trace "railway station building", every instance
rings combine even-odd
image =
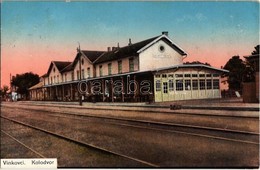
[[[130,38],[128,45],[121,47],[110,47],[105,51],[93,51],[77,49],[77,54],[72,62],[52,61],[49,66],[47,73],[42,76],[40,83],[30,88],[30,94],[31,100],[78,101],[80,97],[83,101],[94,102],[158,102],[195,99],[210,98],[221,98],[220,85],[220,78],[221,74],[229,71],[201,64],[183,64],[183,59],[188,56],[185,51],[171,40],[168,36],[168,32],[163,32],[161,35],[135,43],[132,43]]]

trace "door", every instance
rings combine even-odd
[[[162,95],[162,99],[163,97],[162,101],[169,101],[169,96],[168,83],[169,82],[165,81],[163,83]]]

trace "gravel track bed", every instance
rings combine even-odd
[[[46,157],[47,158],[58,158],[58,167],[146,167],[146,165],[118,156],[111,154],[106,153],[102,151],[80,145],[45,133],[40,131],[23,126],[1,118],[1,129],[6,131],[15,138]],[[1,158],[39,158],[40,156],[31,151],[13,140],[9,137],[3,133],[1,133]]]

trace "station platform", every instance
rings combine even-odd
[[[83,102],[82,105],[79,105],[79,102],[65,102],[43,101],[21,101],[15,102],[16,104],[27,105],[25,104],[34,105],[59,107],[63,107],[79,109],[89,109],[102,110],[129,111],[157,113],[164,113],[183,114],[187,114],[210,115],[223,116],[246,117],[250,117],[259,118],[259,103],[243,103],[242,98],[230,98],[226,99],[206,99],[198,100],[176,101],[172,102],[150,103],[120,103],[116,102],[112,103],[102,102],[93,103],[87,102]],[[174,110],[170,109],[170,105],[180,105],[181,109]]]

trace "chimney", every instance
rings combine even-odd
[[[127,45],[132,45],[131,40],[131,38],[129,38],[129,44]]]
[[[108,52],[112,50],[111,49],[110,47],[107,47],[107,50]]]
[[[163,30],[162,35],[164,35],[168,36],[168,31],[164,31]]]
[[[120,48],[119,44],[118,42],[117,46],[118,50]]]

